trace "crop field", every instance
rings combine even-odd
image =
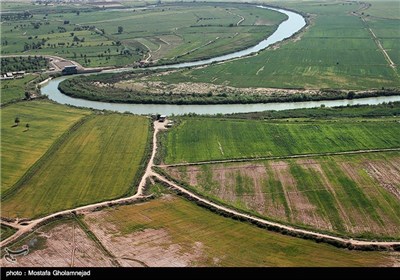
[[[100,250],[97,244],[91,240],[75,220],[60,220],[41,227],[36,231],[19,240],[9,247],[15,250],[21,249],[22,245],[29,245],[29,253],[25,256],[18,256],[16,264],[8,262],[2,257],[0,262],[2,267],[85,267],[112,266],[112,260],[104,252]]]
[[[6,80],[2,80],[1,83],[1,104],[16,100],[19,100],[25,97],[25,87],[26,83],[27,83],[35,78],[35,76],[33,75],[25,75],[24,77],[20,79]]]
[[[3,240],[7,239],[9,236],[13,235],[16,231],[16,230],[10,227],[6,226],[2,224],[1,227],[0,241]]]
[[[390,259],[388,253],[351,251],[339,249],[325,244],[320,244],[267,231],[248,224],[219,216],[190,202],[172,195],[165,195],[158,199],[136,205],[125,206],[103,211],[90,213],[83,218],[91,230],[102,243],[105,248],[110,251],[123,266],[245,266],[380,266],[393,265],[394,258]]]
[[[22,102],[10,105],[1,109],[1,191],[3,195],[5,191],[9,190],[27,171],[38,159],[42,157],[53,143],[70,127],[75,123],[91,112],[91,111],[75,109],[69,107],[42,101],[32,101],[30,102]],[[19,117],[20,122],[19,125],[15,126],[15,118]],[[29,131],[25,126],[29,122]]]
[[[400,31],[398,27],[400,22],[400,19],[384,19],[368,18],[367,24],[369,28],[371,28],[379,40],[391,59],[396,65],[397,71],[399,71],[400,57],[400,47],[399,49],[400,41]]]
[[[350,14],[358,9],[358,4],[337,2],[331,5],[319,4],[312,1],[294,3],[284,3],[292,8],[310,14],[310,25],[299,38],[269,49],[257,56],[222,64],[214,65],[204,68],[179,71],[156,79],[168,83],[191,82],[199,82],[228,85],[238,87],[317,88],[365,89],[387,87],[400,87],[400,80],[398,73],[398,68],[393,69],[386,60],[382,52],[374,40],[369,28],[375,32],[378,39],[394,62],[398,63],[400,47],[399,19],[387,19],[376,17],[366,17],[367,26],[358,16]],[[396,2],[391,2],[391,8],[396,11]],[[368,10],[363,12],[367,14]]]
[[[119,66],[137,63],[141,60],[147,58],[150,62],[161,59],[165,62],[172,61],[183,61],[213,56],[252,45],[264,38],[275,29],[278,23],[284,20],[285,16],[277,12],[262,10],[253,6],[248,6],[237,4],[224,4],[183,3],[162,5],[145,9],[117,9],[119,10],[88,8],[50,11],[43,7],[38,10],[32,9],[28,14],[20,13],[7,15],[2,26],[2,39],[1,54],[51,54],[74,60],[85,66],[103,66],[110,65]]]
[[[366,11],[370,16],[375,17],[381,18],[396,19],[400,20],[399,7],[400,9],[399,4],[400,5],[398,1],[390,0],[379,1],[374,0],[365,2],[369,3],[373,5]]]
[[[2,201],[2,215],[14,218],[21,217],[31,218],[79,206],[120,197],[133,191],[134,183],[143,167],[143,160],[147,151],[149,136],[149,120],[144,117],[119,114],[97,115],[88,119],[76,129],[68,134],[56,152],[47,153],[45,158],[13,192]]]
[[[305,227],[332,232],[339,234],[370,238],[400,238],[400,153],[396,152],[359,155],[336,156],[291,160],[278,160],[194,166],[168,167],[167,171],[171,176],[193,187],[202,194],[240,209],[261,215],[270,219]]]
[[[400,147],[400,124],[395,121],[382,121],[371,119],[367,121],[339,119],[335,121],[294,121],[290,122],[280,121],[234,120],[199,118],[182,118],[177,126],[173,128],[162,138],[164,150],[164,159],[165,163],[193,162],[237,158],[250,158],[265,156],[280,156],[357,150]]]

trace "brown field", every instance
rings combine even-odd
[[[58,221],[41,227],[33,233],[15,243],[11,248],[15,250],[26,244],[30,244],[29,255],[17,257],[17,264],[11,264],[3,259],[0,266],[66,266],[112,266],[116,264],[129,267],[158,266],[166,267],[201,266],[376,266],[400,266],[400,252],[367,252],[341,249],[325,244],[288,236],[258,228],[250,224],[219,216],[184,199],[171,194],[164,194],[159,198],[138,204],[122,206],[85,214],[84,220],[90,230],[109,254],[85,234],[84,230],[73,220]],[[33,239],[37,242],[32,245]]]
[[[276,160],[248,163],[212,164],[199,166],[169,167],[166,171],[172,176],[196,188],[203,194],[231,205],[235,207],[256,213],[268,218],[288,223],[341,234],[347,234],[360,237],[383,237],[400,238],[400,156],[397,152],[393,153],[350,156],[339,156],[291,160]]]
[[[350,251],[336,248],[332,246],[270,232],[248,224],[219,216],[186,200],[173,195],[167,194],[160,198],[140,204],[123,206],[99,212],[94,212],[85,216],[85,221],[91,230],[108,250],[114,255],[119,263],[124,266],[274,266],[394,266],[399,265],[399,253]]]
[[[30,252],[25,256],[17,257],[17,262],[13,264],[1,258],[1,267],[84,267],[113,266],[110,258],[103,253],[97,246],[85,233],[75,221],[67,221],[62,223],[42,227],[33,234],[31,234],[17,245],[13,249],[19,249],[24,244],[28,244],[36,239],[39,248],[32,250],[30,245]]]

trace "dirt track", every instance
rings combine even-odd
[[[273,222],[250,215],[241,213],[233,209],[219,205],[211,201],[201,197],[178,185],[152,170],[154,166],[154,159],[157,149],[157,135],[160,130],[165,129],[165,123],[156,122],[154,122],[153,147],[152,153],[143,177],[139,184],[137,193],[132,196],[109,201],[102,202],[67,210],[61,211],[44,217],[29,221],[19,222],[17,221],[13,223],[12,222],[4,223],[18,229],[16,233],[7,239],[2,241],[0,245],[2,247],[14,241],[23,234],[31,231],[36,227],[45,222],[60,215],[66,214],[70,214],[73,212],[86,212],[99,207],[103,207],[115,204],[128,203],[136,201],[141,198],[144,198],[143,191],[147,178],[154,177],[168,185],[172,188],[185,195],[210,207],[237,217],[244,218],[248,220],[288,231],[292,233],[303,234],[312,237],[321,238],[332,241],[360,246],[367,246],[376,245],[389,247],[392,246],[400,246],[400,241],[367,241],[343,238],[331,235],[300,229],[290,226]]]

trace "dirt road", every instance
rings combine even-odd
[[[124,203],[130,203],[146,197],[143,194],[143,189],[148,178],[154,177],[168,185],[172,188],[210,207],[237,217],[244,218],[248,220],[288,231],[292,233],[301,234],[317,238],[323,238],[326,240],[334,241],[346,244],[350,244],[360,246],[367,246],[376,245],[389,247],[392,246],[400,246],[400,241],[368,241],[343,238],[332,235],[319,233],[313,231],[305,230],[266,220],[252,215],[241,213],[233,209],[219,205],[205,198],[199,196],[171,181],[159,174],[153,171],[154,163],[154,159],[157,149],[157,135],[159,131],[165,129],[166,122],[161,123],[156,121],[154,122],[153,145],[152,153],[144,174],[138,186],[138,189],[136,194],[132,196],[93,204],[76,208],[57,212],[47,216],[33,220],[20,222],[5,222],[1,221],[1,223],[6,224],[15,228],[18,230],[14,235],[0,242],[0,246],[2,247],[14,241],[23,234],[31,231],[36,227],[41,224],[60,215],[67,214],[74,212],[80,213],[89,211],[99,207],[103,207],[113,205]]]

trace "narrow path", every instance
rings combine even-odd
[[[144,59],[144,61],[149,62],[150,59],[152,55],[151,54],[152,51],[150,47],[148,47],[145,43],[141,42],[138,42],[147,48],[148,50],[148,54],[147,58]]]
[[[368,241],[352,239],[348,239],[335,236],[327,234],[324,234],[308,230],[299,229],[294,227],[274,222],[269,221],[265,219],[259,218],[252,215],[245,214],[221,205],[217,204],[199,196],[193,193],[173,182],[172,182],[163,176],[159,174],[154,172],[154,176],[161,181],[167,184],[181,193],[185,194],[195,200],[203,203],[213,208],[233,215],[239,217],[266,225],[272,226],[277,228],[284,229],[290,232],[304,234],[310,236],[328,239],[333,241],[337,241],[345,244],[348,243],[353,245],[364,246],[376,245],[385,246],[396,246],[400,245],[400,241]]]
[[[60,215],[66,214],[70,214],[73,212],[82,212],[92,210],[96,208],[124,203],[128,203],[136,201],[141,198],[146,198],[143,195],[143,189],[148,178],[154,177],[168,185],[172,188],[185,195],[210,207],[229,214],[268,226],[271,226],[288,231],[292,233],[301,234],[311,237],[318,238],[323,238],[327,240],[339,242],[345,244],[350,244],[360,246],[369,246],[373,245],[386,246],[400,246],[400,241],[368,241],[342,238],[332,235],[320,233],[308,230],[301,229],[260,218],[252,215],[242,213],[238,211],[215,203],[209,200],[191,192],[152,170],[154,166],[154,160],[157,150],[157,135],[159,131],[165,129],[166,122],[161,123],[156,121],[154,124],[154,130],[152,143],[153,145],[152,153],[144,174],[138,186],[138,189],[136,194],[132,196],[109,201],[102,202],[62,211],[57,212],[44,217],[29,221],[24,221],[21,223],[16,222],[16,224],[10,223],[6,223],[18,229],[16,233],[10,237],[0,242],[0,246],[2,247],[14,241],[22,235],[31,231],[36,227],[50,219],[55,218]],[[385,149],[388,150],[400,150],[400,148],[394,149]],[[371,149],[363,152],[373,151]],[[6,224],[5,222],[1,221],[0,222]],[[383,150],[375,150],[379,151]],[[350,152],[342,152],[346,153]]]
[[[221,160],[216,160],[182,163],[168,164],[154,165],[162,168],[168,167],[191,166],[197,165],[214,164],[226,163],[245,162],[265,160],[274,160],[303,158],[318,157],[325,156],[346,155],[361,154],[383,152],[400,151],[400,147],[398,148],[390,148],[376,149],[358,150],[338,152],[317,153],[311,154],[301,154],[297,155],[277,156],[261,157],[241,158]]]
[[[237,21],[236,26],[239,26],[245,19],[244,17],[238,14],[234,13],[230,11],[228,11],[226,12],[232,15],[236,16],[240,18],[238,22]]]
[[[371,34],[374,41],[378,48],[381,52],[385,58],[386,61],[388,62],[389,66],[395,70],[396,70],[396,65],[392,60],[385,49],[383,47],[379,39],[373,31],[369,26],[364,17],[361,17],[362,20],[364,24]],[[395,71],[396,73],[397,75],[397,71]]]
[[[397,73],[396,65],[392,60],[382,45],[379,39],[370,27],[367,21],[364,16],[364,11],[365,11],[370,8],[372,4],[363,2],[360,2],[361,7],[356,11],[351,13],[351,14],[360,18],[362,22],[365,27],[369,32],[371,34],[372,38],[376,45],[383,55],[388,64],[393,70],[395,72],[396,76],[399,76],[398,71]]]
[[[50,219],[56,218],[59,216],[70,214],[73,212],[82,212],[91,211],[97,208],[120,204],[132,203],[141,199],[145,199],[152,196],[144,196],[143,191],[147,178],[153,176],[152,168],[154,165],[154,159],[157,149],[157,135],[160,130],[165,129],[165,123],[155,122],[154,125],[154,130],[152,142],[153,146],[152,153],[144,174],[138,186],[138,190],[134,195],[127,197],[92,204],[71,209],[64,210],[39,218],[27,221],[26,220],[22,221],[9,222],[9,221],[0,220],[0,223],[4,224],[17,229],[16,233],[8,238],[0,242],[0,248],[12,242],[22,235],[31,231],[36,227]]]

